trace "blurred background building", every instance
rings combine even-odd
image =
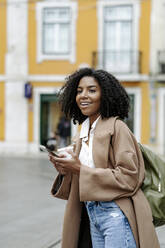
[[[126,89],[131,98],[131,110],[127,122],[139,142],[150,146],[161,154],[165,154],[165,20],[164,16],[165,10],[165,0],[48,0],[0,0],[0,88],[0,153],[35,153],[39,153],[39,144],[45,144],[50,134],[56,132],[59,120],[62,115],[57,100],[57,92],[63,84],[66,76],[81,67],[88,66],[109,71],[119,79]],[[71,137],[75,134],[78,127],[71,124]]]

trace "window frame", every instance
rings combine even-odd
[[[40,63],[45,60],[67,60],[71,63],[75,63],[76,59],[76,29],[77,9],[77,3],[75,2],[65,2],[61,1],[60,3],[55,1],[53,2],[40,2],[36,4],[36,10],[37,30],[37,42],[36,46],[37,52],[36,57],[37,63]],[[43,49],[43,41],[44,43],[43,35],[44,31],[43,22],[43,12],[45,8],[70,8],[71,13],[70,26],[71,37],[69,47],[70,45],[70,50],[68,54],[54,54],[56,53],[48,54],[44,54]]]
[[[139,48],[139,43],[138,45],[139,39],[139,26],[140,8],[140,4],[139,0],[112,0],[109,2],[106,0],[99,0],[97,4],[97,8],[98,24],[98,51],[104,51],[105,47],[104,32],[105,28],[104,23],[105,19],[104,18],[104,11],[106,7],[130,6],[131,4],[133,13],[132,25],[132,29],[133,33],[131,34],[132,38],[132,46],[131,50],[134,51],[138,52]],[[132,72],[137,72],[138,70],[138,63],[136,63],[133,68]],[[101,56],[99,56],[99,64],[103,64],[103,55]],[[138,57],[139,55],[135,53],[134,60],[137,61],[138,61]]]

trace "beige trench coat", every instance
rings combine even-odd
[[[100,118],[96,126],[93,142],[93,157],[96,168],[94,169],[86,166],[82,166],[80,172],[80,176],[68,174],[64,177],[60,186],[58,185],[58,179],[57,177],[52,188],[52,194],[56,197],[68,200],[67,203],[64,219],[62,243],[62,248],[78,248],[79,231],[81,218],[82,201],[115,201],[127,217],[133,232],[136,242],[138,248],[160,248],[159,244],[152,221],[152,214],[149,204],[140,188],[144,178],[144,165],[142,156],[137,143],[133,135],[125,124],[125,123],[118,119],[113,117],[108,119],[103,120]],[[79,155],[81,144],[81,140],[79,139],[77,143],[75,152]]]

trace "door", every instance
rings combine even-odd
[[[130,108],[128,118],[125,119],[125,121],[128,126],[133,133],[134,133],[134,114],[135,110],[134,112],[135,104],[135,95],[133,94],[129,94],[130,102]]]
[[[60,117],[60,113],[59,106],[57,99],[57,95],[55,94],[41,94],[40,97],[40,144],[45,145],[48,138],[50,138],[51,133],[54,133],[56,128],[54,125],[55,121],[54,120],[56,119],[58,121]]]
[[[47,132],[48,128],[48,124],[49,110],[49,102],[44,102],[42,99],[42,95],[41,97],[41,109],[40,114],[41,112],[40,119],[40,144],[45,145],[46,143],[47,137],[48,139],[47,135],[48,136]]]
[[[125,121],[130,129],[134,134],[138,142],[142,141],[141,140],[141,92],[140,88],[136,87],[132,87],[130,88],[126,88],[126,90],[129,96],[130,100],[130,106],[128,118]]]

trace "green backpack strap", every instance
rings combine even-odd
[[[158,155],[143,145],[139,144],[139,146],[143,156],[145,167],[145,179],[142,186],[142,189],[150,204],[152,212],[154,225],[157,227],[165,224],[165,161]]]

